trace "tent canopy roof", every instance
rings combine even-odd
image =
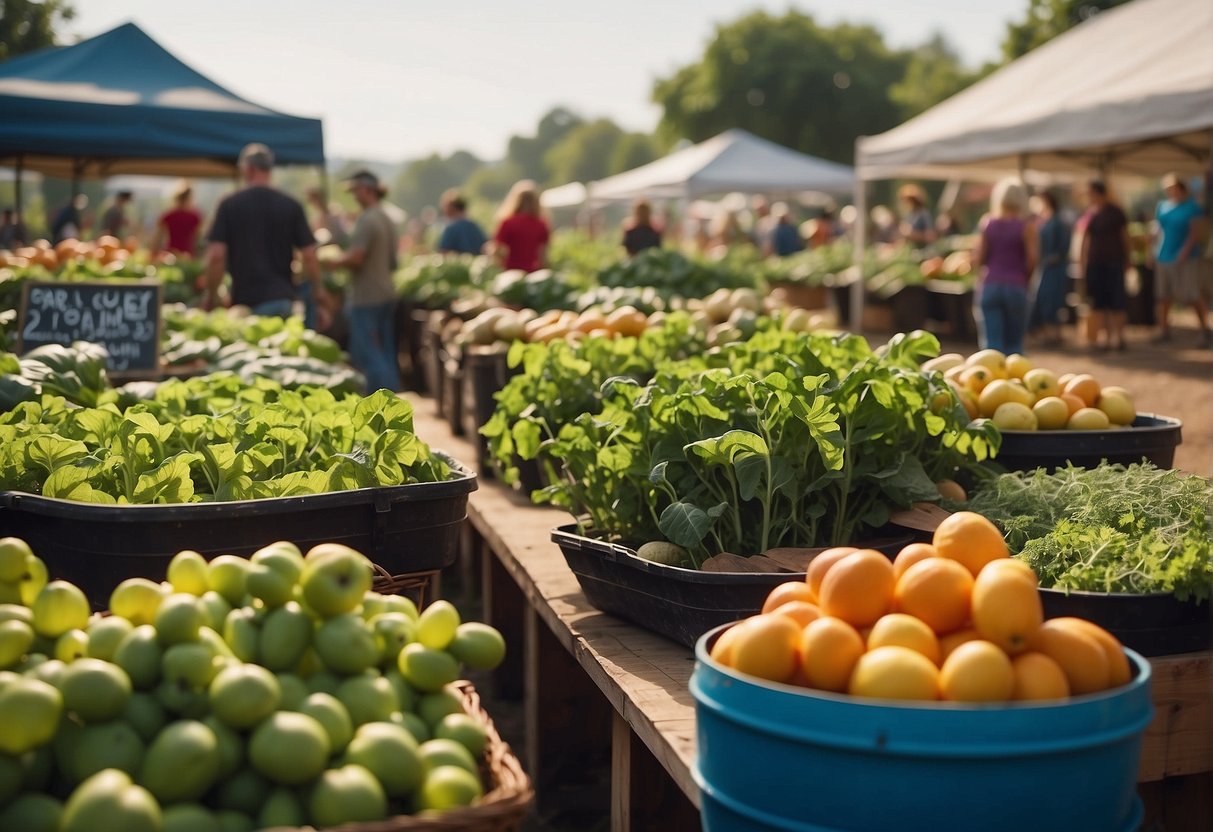
[[[851,192],[855,179],[853,169],[845,165],[809,156],[761,138],[741,129],[732,129],[712,138],[632,170],[592,183],[588,189],[592,200],[627,200],[640,197],[659,198],[693,198],[736,191],[753,193],[794,194],[806,191]]]
[[[321,121],[285,115],[241,98],[181,62],[131,22],[77,44],[39,51],[0,63],[0,163],[12,164],[21,155],[24,168],[54,175],[79,174],[101,176],[122,173],[185,175],[229,175],[242,146],[257,140],[270,146],[281,164],[320,164],[324,159]]]
[[[1023,167],[1042,172],[1107,169],[1118,174],[1152,176],[1171,170],[1194,172],[1208,169],[1213,131],[1213,3],[1208,0],[1138,0],[1097,15],[897,128],[857,142],[857,167],[863,180],[907,176],[996,176]]]

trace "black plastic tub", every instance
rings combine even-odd
[[[591,605],[691,648],[702,634],[716,627],[759,613],[770,590],[782,583],[799,579],[797,573],[731,573],[707,572],[664,565],[642,559],[626,546],[606,542],[579,534],[575,524],[553,529],[552,540],[558,544]],[[908,538],[863,544],[892,555],[908,542]]]
[[[443,364],[447,356],[446,349],[442,342],[441,332],[432,321],[432,317],[435,313],[428,313],[431,318],[421,330],[421,340],[419,360],[425,381],[425,387],[434,399],[437,413],[441,416],[444,411]]]
[[[1149,657],[1179,654],[1207,650],[1213,645],[1213,622],[1210,615],[1210,602],[1181,601],[1168,593],[1130,594],[1069,591],[1041,588],[1039,592],[1046,617],[1074,616],[1092,621],[1116,636],[1123,645]]]
[[[509,376],[507,365],[507,348],[471,348],[464,351],[462,400],[463,398],[463,433],[477,444],[479,469],[483,476],[491,472],[487,440],[479,435],[479,431],[491,418],[496,408],[495,394],[503,388]]]
[[[1139,414],[1128,429],[1093,431],[1054,430],[1040,431],[1002,431],[1002,446],[993,464],[1010,471],[1026,471],[1044,468],[1051,471],[1070,463],[1077,467],[1091,468],[1106,460],[1111,463],[1132,464],[1141,462],[1143,458],[1160,468],[1167,469],[1172,467],[1176,447],[1182,443],[1182,422],[1174,418],[1152,414]]]
[[[463,373],[461,357],[456,354],[448,354],[443,363],[442,374],[442,384],[443,388],[441,412],[451,430],[453,435],[460,436],[464,435],[463,414]]]
[[[271,542],[290,539],[304,551],[321,542],[339,542],[358,550],[393,575],[441,569],[455,562],[469,494],[477,488],[476,474],[458,461],[448,460],[455,478],[447,481],[372,488],[285,498],[172,505],[101,505],[50,498],[18,492],[0,493],[0,534],[23,538],[47,564],[50,575],[76,583],[96,606],[105,606],[115,585],[131,576],[163,580],[170,560],[179,550],[192,549],[209,558],[222,554],[248,555]]]

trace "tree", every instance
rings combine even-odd
[[[652,136],[641,133],[627,133],[620,137],[611,154],[609,173],[612,175],[638,167],[654,160],[661,155],[655,140]]]
[[[602,118],[591,122],[583,122],[571,130],[544,155],[544,163],[548,173],[547,184],[558,185],[570,182],[586,182],[605,177],[611,172],[610,163],[615,149],[625,134],[621,128],[609,119]]]
[[[506,159],[512,164],[519,174],[519,178],[526,178],[542,181],[546,178],[547,174],[544,158],[547,152],[564,138],[567,133],[582,123],[582,118],[567,108],[557,106],[542,117],[533,136],[514,135],[509,140]]]
[[[978,73],[967,70],[962,64],[958,55],[942,34],[936,33],[924,44],[910,51],[904,77],[889,90],[890,98],[900,106],[904,118],[911,118],[960,91],[977,79]]]
[[[519,180],[525,178],[516,164],[508,159],[501,162],[479,168],[466,182],[464,188],[465,196],[470,199],[476,199],[495,204],[503,200],[511,187]]]
[[[757,11],[718,28],[701,59],[656,82],[652,99],[664,109],[659,128],[666,138],[684,137],[696,142],[737,126],[789,147],[837,161],[851,161],[856,136],[877,133],[895,126],[901,119],[901,108],[889,98],[888,89],[902,79],[907,62],[906,55],[889,50],[875,28],[855,25],[821,26],[808,14],[790,11],[780,17]]]
[[[0,62],[22,54],[55,45],[57,25],[75,18],[75,8],[66,0],[3,0],[0,4]]]
[[[483,162],[468,151],[457,151],[446,158],[436,153],[407,164],[396,179],[393,189],[393,201],[412,214],[427,206],[436,206],[443,192],[451,188],[462,186],[474,172],[482,166]]]
[[[1023,55],[1098,13],[1123,4],[1129,0],[1028,0],[1028,8],[1024,20],[1009,23],[1002,47],[1005,62],[1009,62]]]

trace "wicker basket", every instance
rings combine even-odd
[[[438,815],[402,815],[375,822],[357,823],[328,828],[323,832],[513,832],[518,829],[534,798],[533,786],[517,758],[497,732],[490,718],[481,706],[478,694],[470,683],[461,681],[458,685],[468,714],[481,724],[487,735],[486,759],[482,763],[482,779],[488,778],[491,789],[474,805],[448,811]],[[315,832],[314,828],[308,827],[305,832]],[[281,828],[272,832],[288,832]]]
[[[425,606],[429,592],[441,570],[436,570],[393,575],[381,566],[373,563],[374,572],[372,590],[382,595],[405,595],[413,601],[419,609]]]

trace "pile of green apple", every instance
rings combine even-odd
[[[209,561],[189,550],[174,556],[163,584],[136,577],[122,582],[111,595],[109,615],[91,613],[85,595],[70,582],[49,581],[45,567],[23,540],[0,538],[0,830],[31,832],[215,832],[310,825],[320,828],[467,805],[483,794],[479,768],[487,737],[453,686],[462,668],[492,669],[505,657],[500,633],[483,623],[463,623],[451,603],[436,601],[420,613],[408,598],[374,593],[371,562],[349,547],[322,543],[303,555],[292,543],[274,543],[247,559],[224,555]]]

